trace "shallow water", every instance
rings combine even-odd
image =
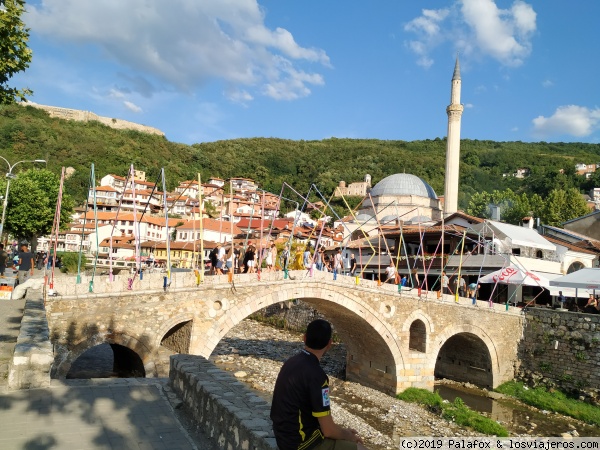
[[[74,361],[66,377],[70,379],[110,378],[114,378],[118,376],[113,370],[114,360],[113,351],[109,344],[103,344],[90,348]]]
[[[472,388],[456,384],[436,383],[435,388],[442,398],[451,402],[457,397],[461,398],[467,406],[499,422],[512,434],[528,434],[540,436],[556,436],[575,429],[579,435],[583,437],[600,436],[600,427],[590,425],[553,413],[541,411],[510,399],[503,399],[497,400],[487,397],[486,391],[476,388]]]

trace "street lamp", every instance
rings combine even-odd
[[[6,174],[7,181],[6,192],[3,201],[3,207],[1,220],[0,225],[0,238],[1,238],[4,227],[6,210],[8,201],[9,190],[10,188],[10,183],[12,179],[16,178],[16,175],[12,173],[15,166],[21,163],[46,163],[46,160],[39,159],[33,160],[25,160],[19,161],[11,165],[9,161],[5,157],[0,156],[0,158],[6,162],[8,166],[9,170]]]

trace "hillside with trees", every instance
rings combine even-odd
[[[84,201],[89,184],[90,167],[94,162],[97,179],[109,173],[125,175],[130,165],[146,172],[148,181],[157,181],[161,167],[165,168],[169,190],[185,179],[196,179],[199,172],[205,181],[209,176],[254,178],[263,189],[279,194],[283,181],[305,194],[313,182],[327,198],[341,179],[348,183],[362,180],[365,174],[370,174],[374,183],[391,174],[406,172],[422,177],[442,196],[444,187],[446,141],[442,138],[414,141],[362,139],[328,139],[317,141],[296,141],[271,138],[249,138],[188,145],[170,142],[164,137],[137,132],[112,129],[97,122],[77,122],[51,118],[42,110],[11,104],[0,109],[0,154],[11,161],[40,158],[47,160],[47,168],[58,175],[62,167],[72,167],[75,172],[65,181],[66,189],[78,205]],[[459,208],[476,212],[483,193],[504,192],[508,189],[516,196],[539,196],[543,203],[554,190],[585,192],[594,186],[600,186],[600,170],[590,179],[576,175],[575,163],[600,164],[600,144],[536,142],[535,143],[482,141],[463,139],[461,143],[460,188]],[[517,169],[529,169],[529,176],[521,179],[513,176]],[[469,206],[473,199],[475,206]]]

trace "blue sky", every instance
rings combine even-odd
[[[31,102],[92,111],[99,115],[132,121],[161,129],[169,140],[186,144],[244,137],[275,137],[292,139],[365,138],[404,140],[431,139],[446,136],[447,118],[445,109],[450,100],[450,83],[457,51],[460,55],[463,105],[462,138],[495,140],[600,142],[600,104],[598,83],[600,38],[597,29],[600,1],[508,0],[379,0],[372,2],[349,0],[168,0],[37,0],[27,2],[25,21],[30,30],[30,48],[35,52],[30,68],[10,81],[12,86],[33,88]]]

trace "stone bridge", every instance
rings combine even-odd
[[[170,285],[164,289],[162,274],[150,274],[134,281],[130,290],[128,277],[120,274],[110,283],[107,277],[95,277],[93,291],[89,291],[90,279],[84,277],[78,285],[72,277],[57,277],[53,286],[57,295],[46,297],[47,317],[55,355],[52,377],[65,377],[74,361],[85,351],[98,344],[109,343],[115,352],[115,360],[130,361],[132,356],[139,356],[141,376],[167,376],[169,355],[180,352],[209,357],[219,342],[231,328],[253,313],[272,304],[298,299],[311,305],[331,321],[337,334],[347,349],[346,378],[393,394],[411,386],[432,389],[437,376],[493,387],[513,378],[517,367],[517,347],[522,336],[523,318],[519,310],[481,301],[474,308],[470,299],[449,297],[438,299],[434,292],[423,292],[420,298],[415,290],[398,293],[398,286],[344,276],[333,279],[332,273],[296,271],[285,280],[282,272],[236,275],[231,282],[227,276],[206,277],[200,285],[193,273],[173,273]]]

